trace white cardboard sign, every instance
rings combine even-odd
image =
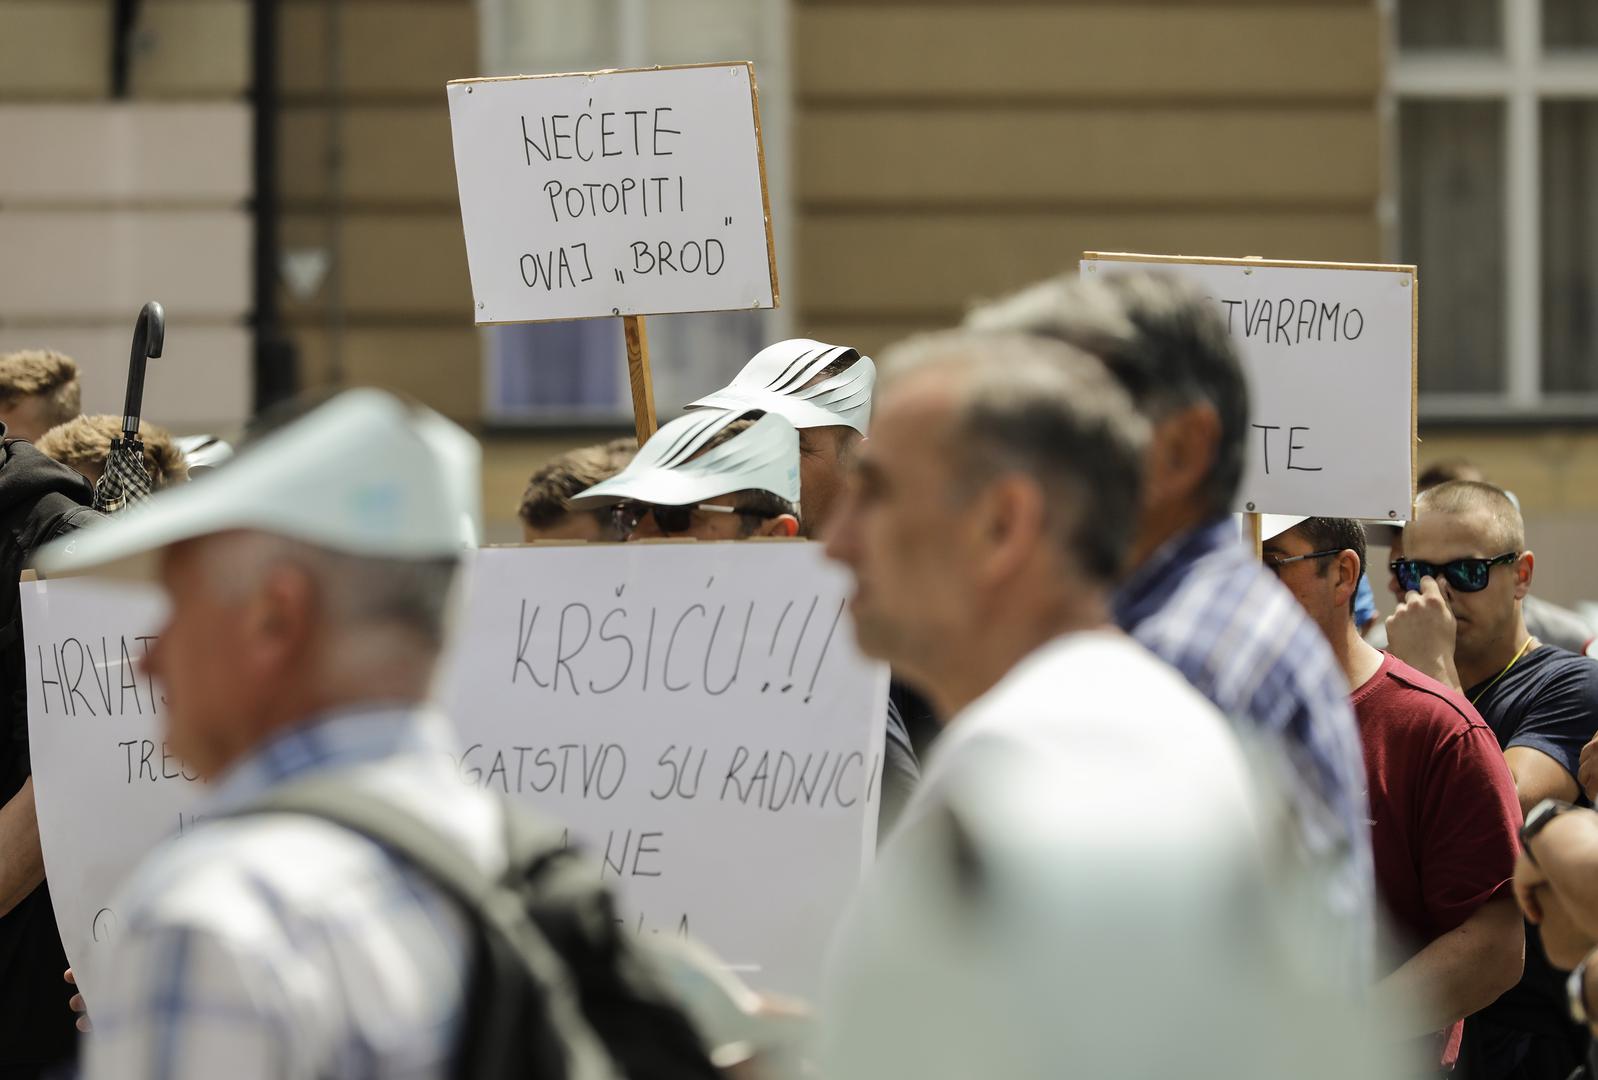
[[[1233,510],[1404,521],[1411,518],[1415,443],[1416,268],[1086,253],[1080,266],[1084,275],[1138,269],[1169,273],[1190,281],[1216,304],[1240,350],[1250,386],[1251,410],[1245,472]]]
[[[808,995],[817,989],[823,948],[874,849],[886,704],[887,670],[859,655],[843,605],[847,582],[812,543],[646,544],[492,549],[478,552],[439,693],[459,732],[462,780],[523,800],[566,824],[602,879],[616,889],[625,925],[641,935],[686,933],[709,944],[733,969],[758,988]],[[163,607],[155,590],[72,579],[22,585],[33,765],[47,870],[65,947],[91,998],[104,943],[117,932],[116,889],[144,854],[164,837],[190,825],[202,789],[162,747],[159,690],[133,668]]]
[[[778,293],[752,64],[741,62],[652,69],[453,81],[447,86],[459,192],[477,323],[529,322],[606,316],[775,307]]]

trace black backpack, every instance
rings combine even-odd
[[[485,874],[426,821],[389,801],[330,779],[311,779],[283,787],[241,813],[296,813],[327,820],[376,842],[421,873],[458,903],[472,927],[474,960],[452,1076],[460,1080],[721,1080],[695,1028],[666,990],[663,981],[620,926],[610,894],[598,881],[598,874],[565,845],[563,833],[504,802],[509,871],[498,881]]]

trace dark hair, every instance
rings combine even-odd
[[[570,500],[584,490],[620,472],[631,460],[638,447],[632,437],[620,437],[605,443],[575,449],[552,459],[533,473],[522,496],[517,512],[521,520],[533,528],[551,528],[572,512]]]
[[[1367,536],[1363,525],[1350,518],[1310,517],[1295,527],[1312,546],[1312,550],[1353,550],[1358,558],[1357,574],[1365,574],[1367,562]],[[1349,602],[1350,614],[1354,611],[1358,591],[1357,587]],[[1329,561],[1323,563],[1323,569],[1318,572],[1325,576],[1325,567],[1330,565]]]
[[[1452,481],[1463,481],[1484,482],[1485,476],[1481,469],[1467,459],[1461,458],[1453,458],[1433,463],[1420,472],[1416,482],[1417,490],[1424,491]]]
[[[1417,497],[1417,511],[1452,514],[1480,513],[1488,521],[1491,534],[1486,540],[1487,544],[1502,551],[1522,552],[1526,547],[1523,515],[1504,490],[1485,481],[1453,480],[1425,490]]]
[[[1201,494],[1212,514],[1230,512],[1244,471],[1249,408],[1248,387],[1236,346],[1216,305],[1179,278],[1143,270],[1093,275],[1092,279],[1061,278],[1042,283],[1012,297],[973,311],[966,324],[975,329],[1024,333],[1053,338],[1100,358],[1145,415],[1156,421],[1171,410],[1208,402],[1221,421],[1215,461]]]
[[[892,381],[923,368],[941,367],[963,377],[947,452],[964,491],[977,492],[1003,473],[1021,473],[1033,479],[1044,492],[1048,525],[1063,550],[1090,580],[1108,584],[1119,577],[1132,541],[1141,503],[1143,458],[1149,426],[1133,407],[1126,393],[1093,357],[1061,344],[1023,335],[947,332],[914,339],[892,350],[884,363],[886,380]]]

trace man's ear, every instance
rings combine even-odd
[[[255,658],[268,666],[280,665],[301,650],[310,646],[317,618],[317,599],[313,582],[308,574],[297,567],[282,565],[268,570],[248,605],[247,623],[250,645]]]
[[[794,515],[784,514],[763,521],[759,527],[755,535],[763,537],[774,537],[789,538],[797,536],[799,531],[799,521]]]
[[[1345,549],[1338,553],[1336,560],[1338,579],[1335,599],[1340,606],[1349,607],[1351,597],[1357,592],[1362,571],[1361,563],[1356,553],[1350,549]]]
[[[1531,550],[1525,550],[1513,566],[1516,575],[1515,584],[1515,598],[1522,601],[1529,593],[1534,573],[1535,556]]]
[[[1221,430],[1219,414],[1209,402],[1202,402],[1175,409],[1156,424],[1150,447],[1146,482],[1148,503],[1156,503],[1188,497],[1205,483],[1217,457]]]
[[[979,576],[994,580],[1001,580],[1015,573],[1033,556],[1047,527],[1045,497],[1039,484],[1018,472],[1000,476],[972,501],[972,523],[976,529],[977,556],[980,560],[977,570]]]

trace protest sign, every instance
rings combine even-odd
[[[490,790],[522,798],[566,823],[619,891],[627,924],[644,933],[685,933],[703,940],[758,988],[806,994],[817,989],[820,959],[833,926],[874,848],[887,686],[886,669],[859,656],[844,607],[847,581],[814,544],[747,542],[598,545],[482,551],[474,563],[466,618],[444,684],[444,698],[464,737],[462,773]]]
[[[451,81],[447,86],[460,203],[478,324],[624,316],[640,441],[655,430],[645,334],[639,315],[775,307],[779,298],[753,66],[738,62],[644,69]]]
[[[459,733],[458,768],[463,781],[521,801],[564,823],[602,881],[616,889],[624,925],[637,934],[686,934],[705,942],[758,989],[814,992],[831,929],[874,850],[886,704],[887,671],[858,654],[843,604],[847,582],[812,543],[606,544],[496,549],[476,553],[439,693]],[[82,578],[23,585],[30,721],[41,832],[63,940],[91,1001],[104,943],[116,933],[115,889],[156,841],[190,826],[202,788],[162,746],[159,687],[134,670],[161,608],[155,591]]]
[[[57,923],[80,985],[92,988],[108,944],[120,927],[112,902],[115,891],[140,858],[160,840],[191,825],[189,810],[203,786],[168,750],[162,738],[162,689],[135,666],[153,644],[165,606],[161,593],[153,587],[79,578],[20,584],[25,646],[30,749],[40,835]]]
[[[1309,514],[1385,521],[1411,518],[1416,450],[1416,340],[1418,317],[1416,268],[1412,266],[1317,263],[1094,253],[1083,254],[1083,276],[1132,269],[1152,270],[1185,278],[1213,301],[1239,347],[1249,384],[1250,410],[1245,471],[1233,509],[1245,513]]]

